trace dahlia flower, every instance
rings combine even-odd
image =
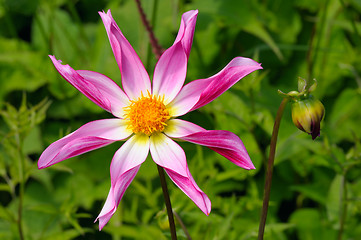
[[[259,63],[247,58],[236,57],[217,74],[208,78],[193,81],[183,86],[186,76],[187,64],[192,42],[198,11],[194,10],[184,13],[182,17],[179,30],[173,45],[164,52],[155,67],[152,83],[140,59],[121,31],[109,12],[99,12],[103,22],[117,63],[121,72],[122,84],[122,89],[112,80],[106,76],[96,72],[85,70],[75,70],[68,65],[64,65],[53,56],[49,56],[58,72],[72,85],[97,105],[112,114],[115,118],[98,120],[87,123],[75,131],[53,143],[42,153],[38,162],[39,169],[45,168],[64,160],[107,145],[116,141],[125,141],[113,157],[110,167],[111,184],[109,193],[102,210],[95,221],[99,220],[99,231],[103,228],[115,212],[124,193],[136,175],[141,165],[147,158],[149,151],[154,162],[163,168],[171,179],[207,216],[211,209],[211,203],[208,197],[196,184],[188,168],[184,151],[175,141],[182,140],[206,146],[220,154],[238,166],[247,169],[255,169],[240,138],[231,132],[219,130],[207,130],[190,122],[176,118],[207,104],[216,98],[249,73],[262,68]]]

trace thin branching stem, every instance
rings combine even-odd
[[[277,140],[279,129],[280,124],[284,110],[285,107],[289,99],[285,98],[284,98],[281,103],[277,113],[274,125],[271,139],[269,156],[267,169],[265,183],[264,191],[263,204],[261,216],[260,220],[258,236],[258,240],[263,240],[264,233],[269,203],[270,194],[272,179],[275,154],[276,150]]]
[[[176,230],[175,225],[174,219],[173,212],[169,196],[169,194],[166,182],[164,171],[164,169],[158,165],[157,166],[159,175],[164,197],[166,207],[168,215],[169,225],[170,229],[171,237],[172,240],[177,240]]]
[[[17,221],[19,236],[20,240],[24,240],[23,228],[22,224],[22,220],[23,204],[24,182],[20,182],[19,200],[18,211],[18,217]]]
[[[150,41],[152,48],[153,51],[156,56],[157,59],[159,59],[163,52],[163,50],[161,46],[159,44],[157,39],[154,34],[152,27],[147,19],[147,18],[141,5],[140,0],[135,0],[138,10],[139,11],[141,20],[147,31],[148,32]]]
[[[25,163],[22,151],[22,142],[20,138],[21,138],[19,132],[17,132],[15,136],[17,146],[19,163],[19,194],[18,199],[19,197],[18,208],[18,214],[17,223],[18,227],[19,237],[20,240],[24,240],[23,226],[22,222],[23,210],[24,187],[25,187]]]
[[[343,236],[345,222],[347,217],[347,209],[348,205],[347,194],[346,176],[348,168],[347,170],[347,168],[343,170],[343,173],[341,181],[340,198],[340,216],[339,225],[338,240],[342,240]]]
[[[183,230],[185,235],[186,235],[187,239],[188,240],[192,240],[192,239],[186,227],[181,218],[177,213],[177,212],[174,211],[174,215],[180,225]]]

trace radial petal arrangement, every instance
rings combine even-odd
[[[72,85],[97,105],[112,114],[115,118],[94,121],[86,124],[70,134],[51,144],[41,155],[38,162],[39,169],[47,167],[64,160],[107,145],[115,141],[126,141],[113,156],[110,168],[111,184],[109,193],[102,210],[96,219],[99,223],[99,231],[103,228],[115,212],[126,190],[136,175],[141,165],[150,153],[155,163],[164,168],[170,178],[207,216],[211,210],[211,203],[208,197],[198,186],[194,180],[188,168],[184,151],[175,141],[179,140],[190,142],[208,147],[221,155],[238,166],[247,169],[255,169],[243,143],[238,136],[230,132],[218,130],[206,130],[196,124],[175,118],[202,107],[212,101],[249,73],[262,68],[260,64],[248,58],[236,57],[217,74],[208,78],[195,80],[183,86],[186,76],[188,59],[192,44],[198,11],[194,10],[186,12],[182,16],[180,27],[173,45],[164,52],[156,65],[152,83],[140,59],[123,34],[109,11],[99,13],[104,24],[117,64],[121,74],[123,90],[111,79],[99,73],[85,70],[74,70],[68,65],[64,65],[53,56],[49,56],[58,72]]]

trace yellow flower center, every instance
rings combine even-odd
[[[131,100],[131,104],[124,108],[125,114],[124,119],[128,121],[128,128],[132,130],[135,133],[143,133],[149,136],[154,132],[162,132],[167,125],[166,123],[170,118],[169,113],[164,104],[164,97],[158,97],[151,95],[148,91],[148,96],[143,96],[143,94],[136,100]]]

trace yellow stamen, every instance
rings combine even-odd
[[[124,119],[128,121],[128,129],[130,129],[135,133],[143,133],[149,136],[154,132],[162,132],[167,125],[166,121],[170,119],[169,112],[165,106],[163,102],[164,100],[164,96],[160,97],[159,95],[158,97],[151,95],[148,91],[148,96],[144,96],[142,93],[138,100],[131,100],[131,104],[124,108],[125,114]]]

